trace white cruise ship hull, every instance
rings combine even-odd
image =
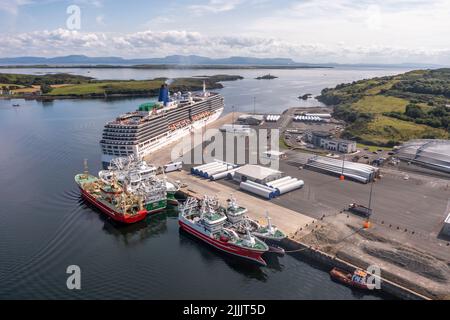
[[[134,157],[140,158],[144,157],[166,146],[171,143],[176,141],[182,138],[190,133],[194,130],[202,128],[207,125],[215,121],[220,117],[223,112],[224,108],[220,108],[213,112],[210,116],[194,122],[189,125],[179,129],[172,131],[168,131],[164,133],[159,136],[151,143],[141,148],[137,147],[134,153]],[[110,164],[111,160],[118,157],[114,155],[110,155],[102,153],[102,157],[101,159],[104,169]]]

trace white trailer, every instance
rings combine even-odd
[[[164,172],[166,173],[174,171],[178,171],[182,169],[182,162],[172,162],[174,163],[169,163],[165,165],[164,166]]]

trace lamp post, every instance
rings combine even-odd
[[[339,179],[342,181],[346,180],[345,179],[344,172],[345,158],[345,154],[343,154],[342,165],[342,169],[341,174]]]

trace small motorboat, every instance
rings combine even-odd
[[[367,272],[360,269],[356,269],[353,273],[351,273],[335,267],[330,272],[331,278],[346,285],[359,289],[367,290],[370,289],[367,283]]]
[[[16,103],[11,106],[15,107],[19,107],[21,105],[17,103]]]

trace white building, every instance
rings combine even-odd
[[[285,159],[286,158],[286,154],[283,152],[274,150],[271,150],[264,152],[263,155],[265,158],[275,160]]]
[[[357,151],[356,144],[356,142],[354,141],[339,139],[323,139],[322,138],[320,147],[327,150],[340,152],[343,153],[352,153]]]
[[[271,181],[278,179],[282,177],[282,172],[277,170],[266,167],[255,165],[248,164],[239,168],[235,173],[233,179],[240,182],[249,180],[257,183],[264,184]]]

